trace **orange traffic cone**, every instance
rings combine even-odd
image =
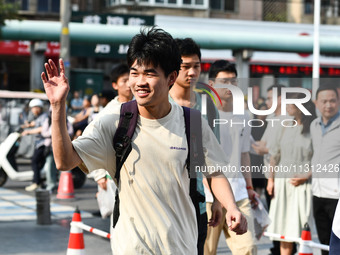
[[[74,187],[73,182],[72,175],[70,171],[64,171],[66,172],[61,172],[59,182],[58,188],[58,192],[56,198],[59,199],[67,199],[74,198]]]
[[[304,226],[303,231],[302,229],[301,240],[299,250],[299,255],[313,255],[313,253],[312,249],[309,245],[305,245],[309,242],[311,242],[311,234],[310,229],[308,224],[307,222]]]
[[[85,250],[83,234],[83,230],[72,223],[73,222],[82,222],[80,212],[78,208],[79,207],[77,207],[73,215],[72,221],[71,224],[69,240],[68,246],[67,253],[66,255],[83,255],[85,254]]]

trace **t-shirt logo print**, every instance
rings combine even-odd
[[[186,148],[184,147],[182,147],[170,146],[170,149],[173,150],[184,150],[185,152]]]

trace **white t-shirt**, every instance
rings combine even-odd
[[[187,145],[183,110],[177,103],[172,103],[171,112],[163,118],[155,120],[147,119],[140,116],[132,140],[132,150],[124,164],[121,170],[119,187],[120,193],[120,216],[112,237],[115,255],[124,254],[197,254],[197,226],[195,210],[189,195],[189,186],[190,182],[185,164],[187,156]],[[110,108],[106,107],[99,115],[84,131],[83,135],[73,142],[73,146],[87,167],[91,171],[100,168],[107,169],[111,176],[115,176],[115,153],[112,142],[119,120],[120,106]],[[203,146],[207,165],[219,164],[224,166],[228,163],[221,148],[206,121],[202,119]]]
[[[122,103],[118,101],[119,96],[117,96],[109,102],[107,106],[108,107],[111,105],[121,105]]]
[[[225,153],[227,158],[230,158],[230,167],[231,171],[228,176],[229,181],[235,197],[235,201],[237,202],[246,198],[248,198],[248,193],[246,189],[246,183],[243,175],[241,171],[241,153],[245,152],[249,152],[250,148],[250,137],[251,129],[248,124],[249,117],[247,114],[243,115],[234,115],[230,112],[219,111],[220,119],[226,120],[229,122],[226,124],[220,124],[220,139],[221,145]]]

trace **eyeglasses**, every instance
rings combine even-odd
[[[215,83],[218,84],[229,84],[237,86],[238,82],[238,79],[236,78],[215,78]]]

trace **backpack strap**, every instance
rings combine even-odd
[[[196,218],[199,225],[200,218],[200,213],[199,202],[205,202],[205,196],[198,192],[197,187],[197,174],[195,170],[196,166],[204,166],[205,164],[203,148],[202,137],[202,132],[201,113],[197,110],[185,107],[182,107],[184,112],[185,126],[185,130],[188,146],[188,154],[186,162],[187,169],[190,180],[190,191],[189,193],[195,208],[196,214]]]
[[[120,172],[121,168],[132,149],[131,144],[131,140],[135,130],[137,124],[138,116],[138,111],[137,102],[135,100],[122,104],[121,106],[119,123],[115,134],[113,140],[113,146],[115,150],[116,154],[116,170],[115,177],[118,185],[120,177]]]
[[[119,188],[120,172],[121,168],[132,149],[131,142],[137,123],[138,117],[138,111],[137,102],[134,100],[123,104],[121,106],[119,123],[115,134],[113,140],[113,146],[115,150],[116,154],[116,169],[115,178],[117,182],[117,186]],[[119,207],[120,200],[118,188],[117,188],[115,196],[115,202],[113,214],[113,226],[114,228],[118,220],[120,214]]]
[[[185,131],[188,144],[188,152],[187,163],[188,173],[190,178],[196,178],[196,166],[204,166],[205,164],[203,148],[202,137],[202,128],[201,115],[200,111],[186,107],[182,107],[184,112],[185,126]]]

